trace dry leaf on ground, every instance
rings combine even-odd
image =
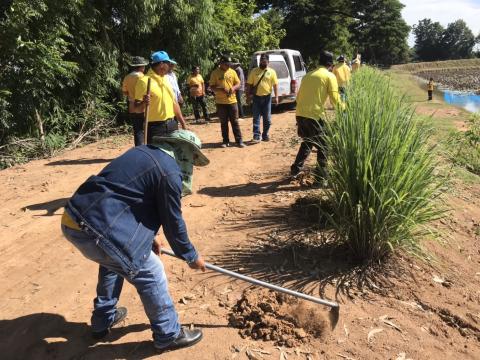
[[[387,316],[389,315],[384,315],[379,317],[379,320],[395,329],[400,332],[402,332],[401,328],[395,324],[391,321],[389,320],[394,318],[392,317]]]
[[[373,339],[374,335],[383,331],[385,330],[382,328],[374,328],[376,329],[372,329],[368,334],[367,336],[367,340],[370,344],[372,337]]]

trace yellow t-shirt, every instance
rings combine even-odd
[[[190,95],[193,97],[199,97],[204,95],[203,87],[204,85],[204,81],[203,77],[199,74],[195,75],[197,76],[190,75],[187,79],[187,83],[189,87]]]
[[[228,91],[230,89],[234,86],[241,83],[235,71],[230,68],[228,70],[224,71],[219,67],[213,71],[210,77],[209,84],[213,87],[217,87],[222,88]],[[222,90],[215,90],[215,100],[217,104],[233,104],[237,102],[235,92],[234,92],[229,96]]]
[[[345,63],[341,63],[341,64],[336,65],[333,70],[333,72],[336,77],[338,84],[339,87],[343,87],[347,84],[350,79],[351,75],[351,71],[349,67]]]
[[[150,100],[150,104],[148,114],[148,122],[164,121],[172,118],[175,116],[174,109],[175,96],[168,80],[165,76],[161,76],[157,74],[152,70],[149,70],[146,75],[138,80],[135,87],[135,100],[143,100],[143,96],[147,94],[147,83],[149,78],[151,78],[151,85],[150,89],[151,93]]]
[[[81,229],[78,224],[74,221],[66,211],[64,211],[64,212],[61,219],[61,224],[62,224],[72,229],[78,230],[82,230]]]
[[[135,99],[135,86],[138,79],[143,77],[145,75],[141,72],[132,72],[125,76],[123,80],[122,85],[122,91],[125,96],[127,96],[129,101],[134,101]]]
[[[352,64],[352,72],[354,72],[358,70],[361,66],[361,61],[359,59],[355,59]]]
[[[247,79],[247,83],[252,87],[256,85],[262,76],[265,71],[265,74],[260,82],[257,87],[257,91],[256,91],[255,95],[262,96],[270,95],[272,91],[272,87],[275,85],[278,85],[277,75],[274,69],[267,67],[266,69],[262,69],[258,67],[251,70],[249,74]]]
[[[334,74],[328,71],[326,67],[321,67],[306,74],[303,78],[297,96],[297,100],[296,115],[316,120],[323,119],[325,115],[324,104],[328,96],[333,106],[335,106],[341,103],[339,96],[337,80]]]
[[[434,85],[433,81],[429,81],[428,84],[428,89],[429,91],[433,91],[434,89]]]

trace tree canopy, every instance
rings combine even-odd
[[[472,57],[473,53],[474,47],[478,40],[463,20],[457,20],[451,23],[445,28],[438,22],[434,22],[430,19],[422,19],[418,24],[413,27],[413,32],[415,36],[415,55],[418,60],[425,61],[459,59]]]
[[[357,52],[362,54],[362,59],[371,63],[386,65],[407,61],[409,53],[407,39],[410,29],[401,16],[401,11],[404,6],[397,0],[283,0],[260,0],[256,2],[259,9],[277,9],[284,18],[283,25],[286,31],[286,36],[281,43],[282,47],[299,49],[309,62],[315,62],[321,50],[330,50],[337,54],[344,53],[353,57]]]

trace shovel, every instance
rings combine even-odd
[[[237,273],[211,264],[206,262],[205,265],[206,268],[237,279],[248,282],[252,284],[264,287],[275,291],[280,292],[299,298],[319,304],[330,307],[329,316],[328,315],[332,331],[336,326],[339,319],[339,304],[337,303],[322,299],[309,295],[285,288],[275,285]],[[179,258],[170,250],[162,248],[161,247],[160,252],[176,258]]]

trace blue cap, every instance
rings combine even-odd
[[[156,51],[158,52],[154,52],[151,56],[151,63],[153,64],[161,62],[168,62],[173,64],[177,64],[174,60],[170,58],[167,52],[163,51]]]

